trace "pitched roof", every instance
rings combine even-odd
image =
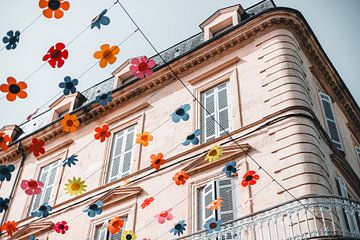
[[[157,55],[151,57],[156,63],[155,71],[180,58],[186,55],[202,46],[207,44],[210,40],[204,42],[204,38],[203,31],[199,33],[194,35],[178,43],[171,47],[160,52],[161,57]],[[21,124],[20,126],[25,133],[20,137],[23,138],[44,127],[51,124],[52,111],[50,109],[38,115],[31,120]],[[110,77],[87,89],[80,93],[88,99],[81,105],[83,106],[90,103],[94,101],[97,95],[101,93],[105,93],[113,90],[114,78]],[[248,16],[254,16],[268,9],[276,7],[271,0],[264,0],[244,10]],[[162,61],[161,56],[167,62],[165,63]]]

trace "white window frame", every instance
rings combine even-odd
[[[232,111],[231,98],[230,79],[229,79],[216,85],[200,93],[201,103],[204,108],[206,108],[206,95],[209,91],[213,91],[212,95],[214,96],[214,112],[212,115],[208,115],[206,111],[201,107],[200,118],[201,134],[200,138],[202,143],[208,142],[221,136],[226,135],[226,132],[230,132],[232,128]],[[219,86],[224,84],[226,85],[227,97],[227,107],[223,109],[219,110],[219,101],[218,96],[219,90]],[[227,109],[228,111],[228,128],[223,131],[219,124],[220,122],[219,111]],[[215,130],[215,134],[210,137],[206,138],[206,118],[215,118],[214,122]]]
[[[114,236],[107,230],[107,226],[110,221],[110,219],[108,219],[95,226],[95,231],[94,240],[112,240],[112,236]],[[117,235],[119,236],[118,240],[122,239],[121,238],[122,233],[124,229],[126,229],[127,218],[120,217],[123,221],[124,219],[124,225],[120,231],[120,232],[115,235]],[[102,236],[102,233],[100,233],[100,236],[97,236],[97,232],[99,228],[104,234],[105,232],[105,238],[98,238]]]
[[[136,130],[137,124],[133,124],[133,125],[128,126],[113,134],[111,145],[109,158],[108,165],[108,169],[106,175],[106,183],[108,183],[116,180],[126,176],[131,172],[133,166],[135,148],[136,136]],[[119,162],[119,169],[118,174],[112,177],[111,178],[111,173],[113,170],[114,165],[113,162],[116,157],[114,156],[115,152],[115,148],[118,146],[115,146],[116,142],[120,137],[122,137],[123,138],[122,142],[121,151],[119,155],[118,156],[120,157]],[[123,163],[125,154],[130,152],[131,150],[130,164],[129,169],[127,172],[123,172]],[[133,134],[132,146],[130,150],[126,151],[125,150],[127,138],[128,134]],[[132,131],[128,129],[133,128]],[[121,133],[123,134],[120,136],[118,135]]]
[[[56,187],[57,181],[56,182],[59,172],[59,171],[62,167],[61,165],[62,161],[59,159],[57,160],[52,162],[42,167],[41,168],[38,175],[38,181],[44,182],[44,186],[40,195],[33,195],[30,206],[29,210],[28,215],[31,215],[31,211],[32,212],[38,209],[42,204],[47,203],[52,199],[53,199],[53,193],[57,191]],[[55,175],[53,178],[53,182],[51,185],[52,188],[49,197],[48,201],[46,202],[44,200],[46,193],[46,192],[49,187],[48,183],[50,180],[51,172],[56,168]],[[44,169],[47,168],[46,171],[47,174],[45,180],[41,179],[43,173],[43,169]],[[37,198],[40,197],[39,206],[38,205],[35,209],[35,199]]]
[[[341,136],[337,122],[336,117],[336,115],[334,111],[332,101],[330,96],[322,92],[319,92],[321,105],[325,120],[325,123],[327,127],[330,138],[335,144],[339,150],[344,151],[344,149]],[[330,132],[330,128],[328,124],[328,121],[330,121],[334,123],[335,124],[337,133],[339,137],[339,141],[335,140],[333,140],[331,135]],[[325,108],[323,102],[323,101],[327,101],[329,103],[334,120],[330,119],[326,117]]]

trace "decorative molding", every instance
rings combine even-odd
[[[215,74],[216,73],[221,71],[233,65],[237,64],[240,60],[241,59],[237,56],[233,58],[232,58],[227,61],[222,63],[208,71],[196,77],[189,81],[190,84],[193,85]]]
[[[104,202],[104,208],[105,208],[121,201],[124,201],[130,198],[136,197],[136,196],[140,195],[143,190],[141,187],[121,187],[121,186],[111,190],[105,194],[101,197],[95,200],[94,202],[100,200]]]
[[[233,143],[232,145],[227,146],[223,147],[223,154],[221,158],[216,161],[210,162],[205,161],[205,158],[206,154],[203,155],[191,162],[186,166],[182,169],[185,171],[190,175],[192,175],[209,169],[219,165],[223,165],[223,164],[240,156],[250,151],[251,147],[249,144],[238,144],[241,146],[237,146],[239,145]]]
[[[71,139],[70,139],[52,148],[46,150],[46,152],[38,157],[37,156],[37,160],[39,160],[52,154],[58,151],[63,148],[67,147],[73,143],[74,141]]]
[[[110,119],[105,122],[106,124],[110,125],[121,120],[122,119],[137,112],[142,110],[150,106],[150,103],[146,102],[145,102],[136,106],[121,114],[115,117]]]
[[[22,228],[18,231],[11,237],[7,240],[26,240],[32,235],[36,236],[48,231],[51,230],[54,225],[54,223],[52,222],[33,222],[26,225],[26,226]]]

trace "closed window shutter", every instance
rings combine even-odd
[[[135,125],[132,126],[114,134],[111,152],[111,158],[109,162],[109,166],[107,182],[110,182],[120,178],[124,177],[130,173],[131,169],[131,163],[133,159],[133,151],[135,140]]]
[[[60,161],[58,160],[42,168],[39,175],[38,180],[44,183],[44,186],[41,193],[37,195],[34,195],[32,205],[30,209],[29,214],[30,215],[32,211],[37,210],[41,205],[45,203],[49,203],[54,186],[56,178],[60,163]]]
[[[203,105],[207,111],[203,109],[202,110],[201,124],[202,134],[201,138],[202,142],[206,142],[226,134],[226,131],[230,131],[230,109],[229,86],[229,82],[225,82],[201,94],[201,100]],[[220,128],[219,123],[221,126]]]
[[[346,184],[344,178],[340,176],[338,176],[338,181],[339,189],[341,197],[348,198],[349,198],[349,194],[348,193]],[[344,211],[344,215],[346,216],[346,220],[345,221],[348,229],[350,233],[353,233],[355,231],[355,227],[351,213],[351,211],[349,208],[348,211]]]
[[[327,125],[329,132],[329,134],[331,139],[338,149],[343,151],[343,147],[340,135],[336,121],[335,115],[332,106],[332,102],[330,96],[327,95],[323,93],[320,93],[320,96],[324,113],[325,115]]]
[[[219,219],[220,219],[224,222],[230,221],[236,219],[236,206],[235,197],[234,184],[232,180],[233,179],[222,179],[216,181],[217,193],[219,198],[220,196],[223,201],[222,204],[218,211]]]

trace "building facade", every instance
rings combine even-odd
[[[101,240],[120,239],[122,232],[113,235],[106,230],[110,220],[117,216],[125,221],[122,231],[133,230],[139,239],[327,239],[331,238],[360,239],[360,109],[327,56],[301,13],[293,9],[275,6],[271,0],[265,0],[247,9],[237,5],[218,10],[200,25],[202,32],[152,57],[157,64],[151,77],[140,79],[132,77],[129,71],[130,61],[124,63],[113,73],[114,77],[104,81],[83,92],[61,97],[53,103],[48,111],[21,125],[6,126],[1,130],[13,137],[8,150],[0,153],[1,165],[16,165],[11,180],[1,182],[0,196],[10,198],[9,209],[1,214],[3,224],[11,219],[17,222],[20,229],[7,239],[23,240],[33,236],[40,240],[81,239]],[[19,187],[23,179],[34,179],[45,183],[40,195],[29,196]],[[86,182],[86,192],[77,196],[66,195],[65,184],[76,176]],[[65,133],[60,122],[66,113],[76,114],[80,122],[77,132]],[[45,141],[45,153],[36,158],[29,150],[33,137]],[[174,123],[171,116],[184,104],[189,104],[189,120]],[[95,128],[108,124],[111,136],[102,143],[94,139]],[[99,200],[103,202],[102,213],[91,218],[82,210]],[[53,207],[51,214],[44,218],[31,217],[31,213],[45,203]],[[166,161],[157,171],[150,164],[150,155],[162,152]],[[212,233],[206,232],[203,226],[209,219],[222,220],[221,229]],[[214,161],[204,161],[210,150],[214,145],[221,146],[223,155]],[[112,92],[113,101],[103,106],[94,101],[96,95]],[[187,224],[183,235],[175,236],[169,230],[181,219]],[[135,143],[138,133],[149,132],[153,137],[148,146]],[[53,225],[60,221],[67,221],[69,229],[64,236],[53,230]],[[182,144],[195,129],[199,129],[200,144]],[[189,176],[184,185],[174,183],[173,176],[183,169]],[[254,184],[244,186],[245,174],[254,170],[259,177]],[[228,177],[223,170],[225,164],[232,161],[236,163],[237,172]],[[63,167],[63,161],[75,154],[78,159],[76,165]],[[218,197],[223,200],[221,207],[213,211],[207,206]],[[167,209],[172,215],[161,224],[157,215],[166,216]],[[155,200],[142,209],[144,200],[151,197]]]

